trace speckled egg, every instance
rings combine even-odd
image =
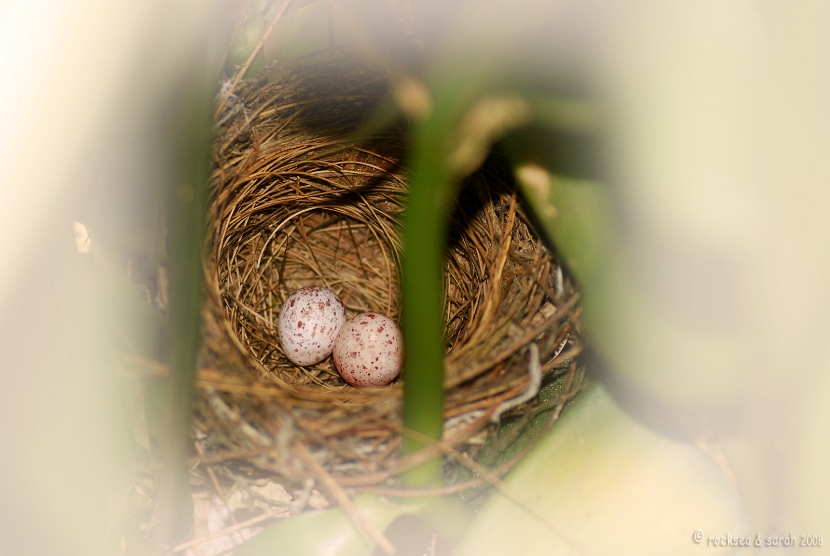
[[[308,286],[300,289],[291,294],[282,306],[278,327],[281,344],[286,355],[294,364],[301,366],[312,365],[321,361],[331,354],[335,340],[346,319],[344,306],[335,293],[326,288],[318,286]]]
[[[356,387],[383,386],[392,382],[399,375],[403,362],[404,354],[402,333],[392,319],[377,313],[364,313],[348,321],[341,329],[334,343],[333,356],[338,372],[345,381]]]

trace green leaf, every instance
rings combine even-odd
[[[306,556],[329,555],[370,556],[374,553],[375,545],[357,529],[342,508],[332,508],[321,511],[306,513],[278,522],[236,549],[235,556],[275,556],[279,555]],[[454,497],[445,497],[414,501],[405,504],[393,502],[369,495],[361,495],[352,500],[365,519],[379,531],[383,531],[398,517],[404,515],[417,516],[451,544],[455,544],[469,525],[471,517],[464,504]]]
[[[289,554],[299,556],[305,555],[344,554],[359,556],[372,554],[373,546],[355,527],[342,509],[333,508],[321,511],[305,513],[276,523],[257,536],[241,545],[235,552],[236,556],[264,556]],[[381,530],[385,529],[403,510],[400,506],[385,503],[376,497],[363,496],[355,499],[355,504],[367,520]]]
[[[545,437],[508,477],[506,482],[515,499],[496,493],[479,515],[455,555],[470,556],[513,554],[547,556],[565,554],[699,554],[703,547],[713,554],[725,553],[706,546],[706,539],[726,533],[745,534],[746,520],[739,493],[714,463],[695,447],[663,437],[638,423],[619,407],[601,386],[587,387]],[[697,530],[702,532],[702,542],[697,544],[692,537]]]

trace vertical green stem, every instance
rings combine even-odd
[[[187,465],[190,443],[193,392],[200,341],[202,293],[202,255],[208,191],[207,187],[210,164],[209,153],[211,107],[209,89],[203,83],[202,74],[196,71],[182,79],[188,84],[185,101],[176,105],[177,117],[170,129],[171,141],[176,156],[167,201],[168,238],[169,256],[170,329],[168,361],[170,370],[163,407],[159,446],[161,466],[157,476],[160,499],[157,513],[159,524],[157,539],[160,545],[173,544],[186,538],[192,526],[193,510]]]
[[[443,126],[436,125],[421,125],[415,130],[412,163],[411,191],[404,216],[403,243],[405,248],[402,277],[403,321],[407,352],[404,375],[403,421],[405,427],[437,440],[442,437],[444,400],[443,379],[444,340],[443,335],[443,266],[449,205],[453,197],[454,181],[446,166],[446,157],[443,152]],[[407,474],[404,480],[411,486],[425,486],[440,483],[442,479],[441,457],[437,457]],[[408,454],[423,448],[425,443],[404,437],[404,452]]]

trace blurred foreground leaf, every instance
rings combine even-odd
[[[547,235],[562,255],[569,269],[580,281],[581,285],[589,290],[596,285],[607,261],[610,233],[610,205],[607,189],[597,182],[567,178],[551,173],[540,165],[526,164],[516,167],[516,177],[522,191]]]
[[[703,546],[714,555],[729,552],[708,547],[705,538],[726,533],[746,535],[746,520],[738,491],[703,453],[691,445],[670,440],[644,427],[622,411],[601,386],[588,386],[546,436],[507,478],[506,483],[517,499],[546,519],[547,523],[503,494],[495,494],[478,516],[455,556],[474,556],[511,554],[532,555],[599,554],[699,554]],[[703,543],[695,543],[693,534],[702,530]]]
[[[356,528],[345,512],[339,508],[331,508],[322,511],[307,513],[278,522],[259,535],[241,545],[234,554],[238,556],[274,556],[288,554],[295,556],[329,555],[370,556],[375,552],[374,544]],[[421,500],[404,504],[391,502],[371,495],[361,495],[353,500],[365,519],[379,531],[383,531],[401,515],[415,515],[450,543],[455,544],[469,524],[471,517],[463,503],[452,497],[435,498],[428,501]]]

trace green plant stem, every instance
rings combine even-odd
[[[443,264],[446,240],[447,216],[455,188],[454,179],[447,166],[441,147],[444,143],[443,126],[433,118],[430,123],[421,125],[415,130],[412,163],[411,191],[404,216],[403,240],[405,252],[402,267],[403,325],[407,349],[404,378],[403,422],[405,427],[437,440],[442,437],[444,400],[443,381],[444,340],[443,335]],[[411,486],[425,486],[442,482],[441,458],[437,457],[408,473],[403,479]],[[404,453],[408,454],[425,447],[424,443],[404,437]]]
[[[211,134],[210,115],[212,111],[210,90],[203,82],[204,77],[197,69],[192,74],[184,76],[183,81],[188,84],[186,101],[176,106],[176,118],[171,126],[170,137],[175,163],[167,193],[169,266],[170,317],[168,359],[170,372],[164,392],[158,455],[161,466],[157,474],[160,497],[157,512],[159,524],[155,540],[161,545],[175,544],[186,538],[192,527],[193,509],[187,464],[191,436],[193,392],[200,342],[202,291],[202,254],[208,192],[207,188],[210,165],[209,144]]]

